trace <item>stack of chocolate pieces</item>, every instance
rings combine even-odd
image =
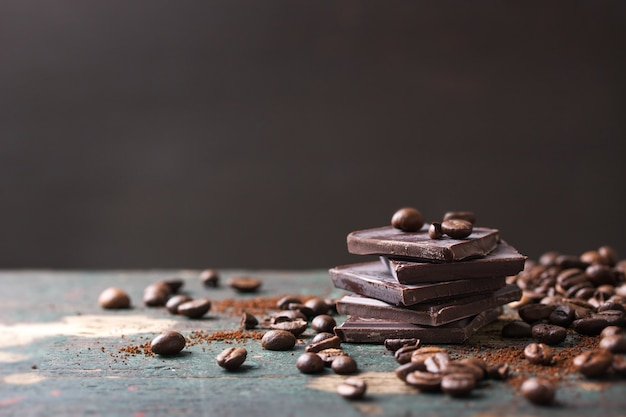
[[[500,239],[499,230],[475,226],[463,219],[469,229],[464,237],[441,234],[441,223],[425,224],[419,221],[412,229],[390,226],[352,232],[347,239],[349,253],[361,255],[378,255],[380,260],[336,267],[329,270],[334,287],[353,292],[337,301],[338,312],[348,316],[347,320],[334,330],[344,342],[367,343],[384,343],[385,339],[406,338],[418,338],[424,343],[437,344],[462,343],[482,327],[496,320],[501,313],[503,305],[521,299],[521,291],[517,286],[506,283],[506,277],[515,275],[523,269],[526,257]]]

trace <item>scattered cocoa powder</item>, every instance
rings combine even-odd
[[[278,301],[287,296],[285,294],[276,296],[232,299],[217,300],[213,301],[212,307],[212,311],[219,313],[227,313],[231,315],[241,315],[244,311],[253,314],[268,314],[270,311],[278,309],[277,305]],[[292,296],[293,297],[297,297],[304,303],[315,296]]]

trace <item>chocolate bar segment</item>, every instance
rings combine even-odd
[[[478,227],[474,228],[472,233],[469,237],[462,239],[455,239],[445,236],[440,239],[431,239],[427,232],[430,224],[426,224],[419,232],[405,232],[389,226],[352,232],[348,235],[347,240],[348,249],[350,253],[361,255],[382,255],[393,258],[409,260],[417,260],[435,262],[450,262],[485,256],[496,248],[500,239],[498,230]]]
[[[344,342],[353,343],[377,343],[382,344],[386,339],[401,338],[418,338],[423,344],[456,344],[464,342],[481,328],[495,321],[503,311],[499,307],[484,311],[477,315],[463,319],[438,327],[431,327],[387,320],[353,317],[348,318],[345,322],[335,328],[335,332]]]
[[[460,298],[452,298],[430,303],[422,303],[407,307],[397,307],[382,301],[357,295],[348,295],[337,301],[337,308],[339,314],[361,317],[375,318],[393,321],[432,326],[438,326],[478,314],[483,311],[521,299],[522,290],[516,285],[510,284],[491,294],[467,296]]]
[[[431,262],[413,262],[385,257],[381,257],[381,262],[385,264],[395,279],[401,284],[415,284],[425,282],[433,282],[479,278],[491,276],[512,276],[523,270],[526,257],[502,240],[493,251],[484,257],[460,262],[439,263],[435,264]]]
[[[394,305],[408,306],[423,302],[429,302],[439,299],[482,293],[490,293],[505,286],[506,277],[487,277],[443,282],[423,283],[412,285],[399,284],[386,267],[379,261],[370,262],[336,267],[329,270],[331,280],[336,288],[344,289],[361,295],[381,300]]]

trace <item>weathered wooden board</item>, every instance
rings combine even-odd
[[[185,291],[196,297],[205,296],[217,300],[288,294],[339,296],[344,293],[332,288],[327,271],[285,272],[223,271],[223,278],[244,273],[262,278],[264,284],[260,294],[243,296],[226,287],[207,289],[200,284],[197,271],[96,272],[6,271],[0,273],[0,416],[54,416],[81,415],[146,417],[163,415],[252,416],[504,416],[623,416],[626,405],[626,382],[621,380],[587,380],[575,374],[565,376],[559,387],[556,406],[538,407],[525,402],[512,383],[491,381],[468,399],[453,399],[444,395],[422,394],[404,385],[392,374],[397,364],[383,346],[344,344],[343,348],[359,362],[360,374],[369,384],[368,395],[361,401],[347,401],[337,395],[333,389],[343,378],[328,370],[320,376],[303,375],[294,366],[296,359],[313,333],[307,330],[294,350],[285,352],[264,351],[256,339],[242,343],[250,352],[245,368],[237,372],[226,372],[215,364],[215,356],[230,343],[216,341],[188,346],[179,356],[168,358],[139,355],[122,357],[119,348],[131,345],[141,345],[163,330],[176,329],[186,335],[195,330],[237,329],[240,317],[212,312],[207,319],[193,320],[172,316],[163,309],[142,307],[141,302],[142,289],[158,279],[178,276],[185,280]],[[509,348],[524,341],[501,340],[499,333],[503,319],[482,330],[462,346],[448,346],[458,356],[486,349]],[[108,286],[118,286],[129,291],[135,307],[131,310],[104,311],[96,303],[99,292]],[[580,341],[570,334],[566,346],[574,346]],[[513,378],[523,377],[523,371],[513,367]]]

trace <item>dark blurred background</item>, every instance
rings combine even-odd
[[[90,1],[2,0],[0,12],[0,268],[305,268],[326,268],[361,259],[346,252],[345,237],[352,230],[386,225],[396,209],[407,204],[419,208],[428,220],[438,219],[448,210],[475,210],[480,225],[499,228],[504,239],[532,258],[550,249],[575,255],[608,243],[626,258],[626,1],[557,1],[525,2],[487,1],[430,2],[229,0],[207,1]]]

